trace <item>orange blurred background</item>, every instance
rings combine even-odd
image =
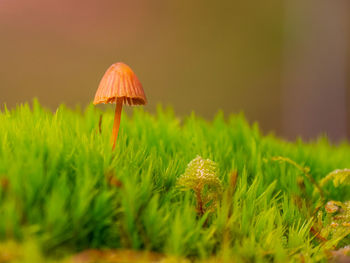
[[[210,119],[221,109],[227,114],[243,111],[250,121],[258,121],[265,132],[273,131],[282,136],[293,139],[300,134],[307,139],[324,132],[336,141],[345,138],[349,130],[348,121],[349,61],[350,6],[347,0],[285,0],[255,1],[223,0],[219,1],[201,0],[130,0],[126,1],[86,0],[0,0],[0,104],[6,103],[9,108],[37,97],[42,104],[54,110],[61,102],[73,106],[77,104],[86,105],[92,101],[99,82],[105,71],[113,62],[122,61],[131,66],[143,84],[149,103],[145,108],[153,113],[158,103],[174,106],[176,114],[182,116],[193,111],[200,115]]]

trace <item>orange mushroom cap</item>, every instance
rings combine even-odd
[[[136,105],[143,105],[147,104],[147,100],[141,83],[135,74],[129,66],[121,62],[119,62],[112,65],[108,68],[100,82],[98,89],[95,96],[93,104],[108,103],[116,103],[117,98],[123,98],[123,104]]]

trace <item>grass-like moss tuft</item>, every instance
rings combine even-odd
[[[329,227],[331,218],[325,209],[326,201],[345,202],[350,199],[348,188],[338,176],[336,184],[324,183],[323,178],[337,169],[346,169],[350,167],[350,146],[346,142],[334,147],[323,137],[307,144],[300,139],[293,143],[282,140],[272,135],[263,136],[257,125],[249,125],[242,114],[225,117],[220,113],[211,121],[206,121],[194,115],[181,119],[177,118],[172,109],[159,107],[156,114],[150,114],[136,107],[131,116],[123,114],[118,141],[115,151],[111,149],[110,138],[113,121],[113,111],[104,113],[91,105],[84,110],[72,110],[62,105],[54,113],[42,108],[36,100],[31,108],[27,103],[11,111],[4,109],[0,114],[0,238],[3,244],[14,241],[25,244],[34,242],[44,255],[64,256],[88,249],[120,249],[147,250],[176,257],[203,260],[215,258],[240,262],[276,262],[322,260],[330,255],[329,251],[338,249],[340,245],[349,244],[350,239],[346,232],[335,235]],[[186,172],[187,165],[198,155],[215,163],[215,180],[220,183],[220,194],[215,197],[216,205],[209,211],[202,210],[198,217],[198,201],[191,191],[180,191],[177,183]],[[315,182],[325,184],[323,197],[317,190]],[[273,162],[275,156],[291,162]],[[341,221],[343,229],[347,229],[347,222]],[[307,177],[300,167],[307,167]],[[339,211],[342,216],[347,211]],[[332,240],[334,235],[340,240]]]

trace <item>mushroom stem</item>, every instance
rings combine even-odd
[[[112,150],[114,150],[116,145],[116,141],[118,136],[118,134],[121,118],[121,114],[123,103],[123,98],[117,98],[116,104],[115,115],[113,128],[112,137],[112,144],[113,142]]]

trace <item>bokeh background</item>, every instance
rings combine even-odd
[[[55,110],[61,102],[73,107],[78,104],[84,106],[92,101],[100,79],[110,64],[121,60],[131,66],[143,84],[149,103],[147,110],[154,112],[158,103],[174,106],[177,115],[183,116],[193,111],[210,120],[220,108],[227,114],[243,111],[250,121],[257,121],[265,132],[274,132],[278,135],[290,139],[300,136],[307,140],[325,132],[334,141],[343,140],[349,133],[349,114],[350,10],[350,0],[279,0],[257,1],[229,0],[113,0],[0,0],[0,105],[6,103],[9,108],[37,97],[43,105]]]

